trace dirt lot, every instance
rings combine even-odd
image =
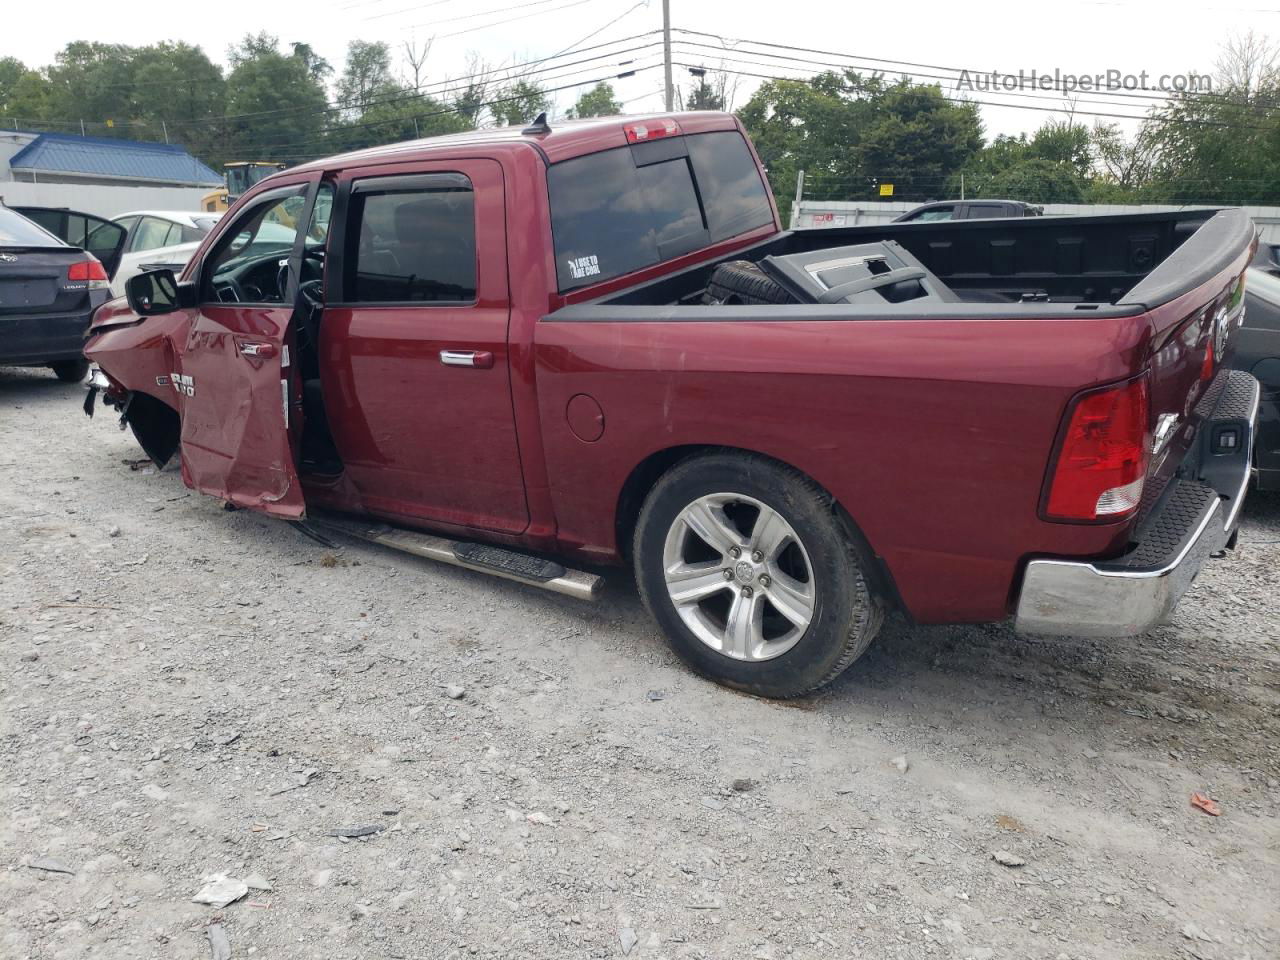
[[[0,794],[3,798],[0,957],[213,958],[236,958],[635,957],[1272,958],[1280,956],[1280,498],[1255,497],[1246,510],[1240,550],[1209,568],[1170,625],[1131,643],[1016,639],[1007,627],[913,629],[893,621],[865,658],[830,690],[784,705],[734,694],[693,677],[675,659],[643,612],[628,577],[614,573],[604,602],[591,606],[352,542],[335,554],[280,523],[187,492],[176,469],[130,468],[141,452],[110,416],[82,417],[79,391],[40,371],[0,371]],[[265,885],[223,909],[191,901],[214,874]],[[1222,806],[1216,819],[1189,805],[1192,791],[1204,791]],[[356,839],[329,833],[376,826]]]

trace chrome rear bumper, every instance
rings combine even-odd
[[[1259,393],[1257,381],[1247,374],[1229,370],[1229,380],[1219,395],[1218,407],[1200,431],[1208,439],[1218,427],[1235,426],[1242,432],[1235,452],[1229,456],[1201,452],[1215,461],[1195,463],[1191,475],[1202,479],[1184,479],[1173,482],[1142,527],[1138,547],[1116,560],[1097,562],[1047,558],[1028,561],[1016,607],[1015,627],[1019,633],[1104,637],[1134,636],[1164,622],[1208,558],[1234,545],[1239,514],[1249,480],[1252,443],[1258,412]]]

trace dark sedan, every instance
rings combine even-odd
[[[0,365],[49,366],[61,380],[78,381],[87,373],[87,362],[82,355],[83,337],[94,309],[110,297],[108,274],[100,261],[85,250],[69,245],[40,226],[12,210],[0,204]]]

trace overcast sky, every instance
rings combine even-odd
[[[946,95],[1024,106],[982,106],[986,134],[1030,132],[1055,114],[1025,107],[1059,109],[1065,101],[1055,91],[1031,90],[1016,94],[956,91],[952,68],[1013,73],[1020,70],[1092,74],[1115,70],[1134,75],[1146,70],[1150,86],[1163,74],[1210,73],[1220,46],[1233,35],[1254,32],[1280,37],[1280,7],[1265,9],[1266,0],[1228,0],[1227,6],[1177,0],[1099,0],[1048,4],[1014,0],[959,3],[948,0],[897,0],[891,3],[855,4],[840,0],[671,0],[673,26],[738,39],[759,40],[896,63],[862,62],[863,67],[912,72],[927,82],[941,77]],[[465,74],[472,54],[491,64],[530,61],[659,29],[662,21],[661,0],[511,0],[313,0],[225,0],[212,4],[118,4],[65,0],[55,7],[13,3],[0,36],[0,55],[16,56],[34,67],[48,62],[68,40],[79,38],[134,44],[176,39],[201,45],[212,58],[225,63],[227,41],[249,31],[267,30],[286,42],[307,41],[340,71],[348,39],[386,40],[396,49],[405,41],[435,38],[425,70],[432,83]],[[737,49],[723,53],[677,43],[674,60],[767,75],[796,76],[819,68]],[[566,68],[539,77],[547,86],[580,83],[619,72],[618,60],[636,58],[635,68],[660,63],[661,47],[656,46],[619,57]],[[662,109],[662,68],[655,66],[613,83],[628,112]],[[1079,94],[1079,113],[1141,114],[1150,97]],[[743,104],[760,79],[742,75],[734,105]],[[771,53],[815,61],[837,62],[829,55],[773,49]],[[557,108],[569,108],[582,88],[556,93]],[[676,33],[676,39],[721,46],[716,38]],[[676,67],[676,84],[688,86],[688,69]],[[656,34],[626,45],[637,46],[661,39]],[[603,52],[590,49],[575,60]]]

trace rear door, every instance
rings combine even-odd
[[[294,518],[304,515],[305,505],[295,465],[302,424],[292,376],[295,351],[293,321],[299,273],[309,236],[299,225],[309,223],[320,184],[319,173],[267,192],[254,200],[224,229],[197,271],[200,299],[172,380],[182,405],[182,472],[188,486],[215,497],[268,514]]]
[[[504,183],[500,165],[492,159],[468,159],[361,170],[353,174],[339,196],[334,248],[321,333],[321,380],[332,433],[348,475],[370,511],[508,533],[523,532],[529,521],[513,413],[507,339],[509,311]]]
[[[103,265],[109,277],[113,277],[119,265],[127,232],[126,227],[108,220],[88,214],[73,213],[69,217],[69,226],[73,237],[83,231],[83,239],[69,241],[93,254]]]

